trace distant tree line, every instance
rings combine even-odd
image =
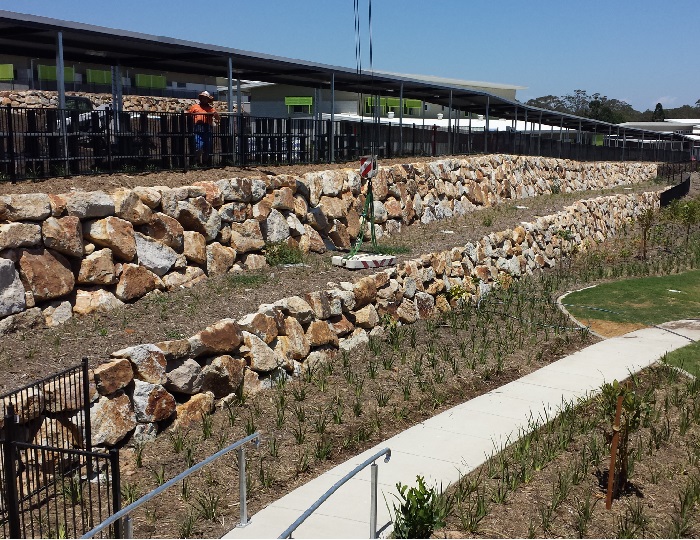
[[[584,90],[576,90],[571,94],[560,96],[549,95],[527,100],[526,105],[575,115],[616,124],[625,122],[656,121],[663,121],[667,119],[682,118],[700,118],[700,99],[696,101],[694,105],[684,105],[680,107],[669,109],[664,109],[661,103],[657,103],[654,110],[648,109],[642,112],[636,110],[630,105],[624,101],[610,98],[599,93],[590,94]]]

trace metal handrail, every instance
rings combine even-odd
[[[129,514],[167,489],[178,483],[186,477],[231,451],[238,449],[240,509],[240,521],[237,527],[243,527],[249,524],[247,516],[246,491],[245,456],[244,445],[253,441],[257,447],[260,441],[260,433],[257,432],[244,438],[221,450],[189,468],[170,480],[114,514],[91,530],[84,534],[81,538],[90,538],[125,516],[128,518]],[[126,526],[124,538],[131,538],[130,527]]]
[[[334,493],[348,481],[368,465],[372,464],[371,500],[370,513],[370,538],[377,538],[377,530],[376,526],[377,512],[377,466],[374,462],[381,457],[385,456],[384,462],[388,463],[391,457],[391,450],[387,448],[375,454],[356,467],[337,482],[314,503],[277,538],[291,538],[292,533],[319,507]]]

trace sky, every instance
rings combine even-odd
[[[668,108],[694,104],[700,97],[700,70],[698,65],[697,24],[700,8],[699,0],[438,0],[372,0],[372,66],[376,70],[526,86],[516,94],[520,101],[547,95],[563,96],[579,89],[628,102],[637,110],[654,109],[657,102]],[[356,68],[354,0],[224,0],[201,2],[145,0],[102,1],[98,0],[0,0],[0,9],[168,37],[351,68]],[[362,70],[369,69],[369,0],[359,0],[361,25],[360,36]]]

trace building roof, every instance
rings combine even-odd
[[[333,77],[336,90],[399,97],[402,91],[404,99],[416,99],[465,111],[502,118],[519,120],[528,115],[529,121],[568,128],[602,132],[613,130],[618,126],[543,109],[538,109],[482,91],[464,87],[464,81],[435,78],[431,80],[373,72],[357,73],[354,69],[317,63],[225,47],[86,24],[0,10],[0,50],[4,54],[47,59],[54,59],[56,55],[57,33],[61,32],[65,60],[95,64],[116,65],[166,72],[201,75],[215,77],[227,76],[229,58],[233,67],[233,77],[248,80],[313,87],[329,88]],[[667,134],[667,138],[679,138],[677,134]]]

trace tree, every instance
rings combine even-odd
[[[550,95],[540,97],[528,100],[526,103],[526,105],[539,108],[561,112],[568,112],[561,98],[557,96]]]
[[[652,117],[652,121],[655,122],[661,122],[665,120],[665,115],[662,104],[661,103],[657,103],[654,111]]]

